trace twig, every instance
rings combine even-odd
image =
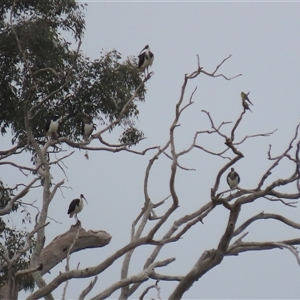
[[[87,288],[83,290],[78,299],[79,300],[84,300],[85,296],[92,290],[96,283],[98,278],[98,276],[95,276],[94,280],[90,282],[90,283]]]
[[[203,73],[208,76],[213,77],[222,77],[227,80],[231,80],[240,76],[242,76],[242,74],[239,74],[232,77],[229,77],[229,78],[222,74],[219,74],[215,75],[215,74],[225,61],[229,59],[233,55],[229,55],[227,58],[223,59],[223,60],[216,68],[212,73],[208,73],[208,72],[202,70],[202,74]]]
[[[79,222],[78,221],[76,225],[78,226],[78,227],[75,238],[74,238],[73,242],[70,246],[68,250],[68,252],[66,258],[66,263],[65,270],[68,271],[70,270],[69,265],[70,259],[70,255],[71,251],[73,248],[78,238],[79,232],[81,227]],[[65,300],[66,293],[69,281],[67,280],[64,287],[62,296],[62,300]]]

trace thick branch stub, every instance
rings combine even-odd
[[[79,233],[76,241],[71,249],[70,254],[86,249],[91,248],[98,248],[103,247],[109,244],[112,237],[106,232],[101,230],[86,230],[82,228],[80,222],[78,222],[74,225],[72,225],[68,231],[58,236],[48,245],[42,250],[39,261],[39,265],[44,267],[40,271],[40,276],[41,276],[48,272],[55,266],[67,257],[69,248],[72,244],[74,240],[79,228]],[[0,288],[0,295],[5,299],[9,299],[7,289],[7,285],[5,285]],[[20,286],[18,290],[22,290],[23,286]]]
[[[100,230],[90,230],[86,231],[86,230],[82,228],[79,221],[76,225],[72,225],[70,229],[66,232],[58,236],[47,246],[43,250],[41,254],[39,262],[43,264],[43,269],[41,272],[42,275],[50,270],[57,264],[67,257],[68,251],[70,246],[73,242],[77,233],[79,226],[79,233],[76,241],[72,248],[70,253],[72,253],[86,249],[91,248],[98,248],[106,246],[110,243],[111,237],[107,232]]]

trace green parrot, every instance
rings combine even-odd
[[[252,111],[249,106],[247,102],[245,102],[247,101],[243,99],[242,102],[242,104],[245,110],[250,110],[252,113]]]
[[[243,92],[241,92],[241,97],[243,101],[246,100],[252,105],[253,105],[251,101],[250,101],[248,97],[249,93],[250,93],[249,91],[248,94],[247,94]]]

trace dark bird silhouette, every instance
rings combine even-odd
[[[246,100],[252,105],[253,105],[251,101],[249,100],[248,96],[250,92],[247,93],[247,94],[243,92],[241,92],[241,97],[243,101],[247,101]]]
[[[231,170],[227,176],[227,182],[231,190],[235,189],[237,188],[240,181],[240,177],[238,173],[233,169],[235,168],[231,168]]]
[[[245,110],[250,110],[252,113],[252,111],[249,106],[247,102],[244,100],[242,100],[242,104]]]
[[[84,204],[83,200],[85,200],[87,204],[87,201],[82,193],[80,196],[80,198],[75,198],[77,199],[72,200],[69,206],[69,208],[67,212],[68,213],[70,218],[72,218],[74,215],[75,213],[75,219],[77,219],[78,221],[77,214],[82,211]]]
[[[146,45],[142,50],[139,55],[138,58],[139,59],[138,64],[138,69],[140,72],[144,72],[144,73],[146,77],[146,69],[148,74],[149,74],[148,69],[149,66],[151,66],[154,60],[154,55],[150,50],[150,49],[149,45]]]

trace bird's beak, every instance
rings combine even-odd
[[[142,53],[147,47],[146,46],[139,52]]]
[[[88,203],[85,197],[83,196],[82,198],[86,201],[87,205]]]

